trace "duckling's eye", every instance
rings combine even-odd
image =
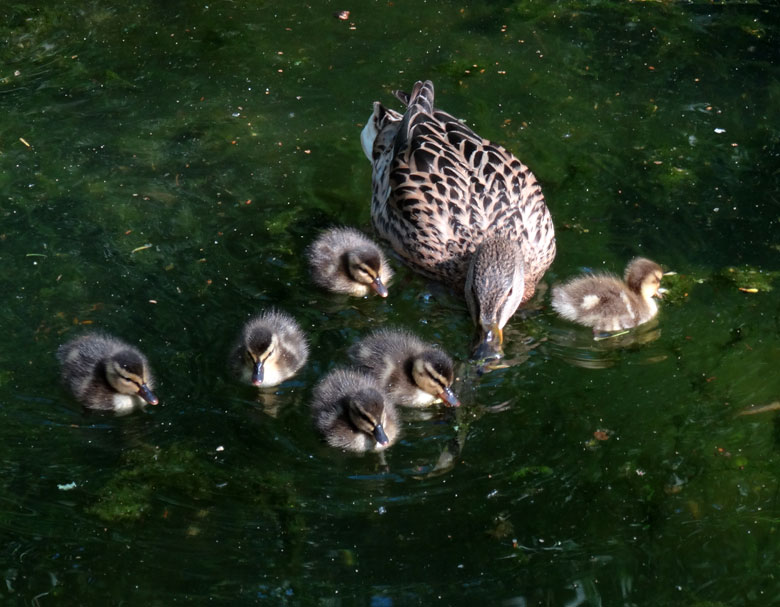
[[[128,377],[127,377],[120,374],[118,376],[119,378],[123,383],[131,386],[140,387],[139,383]]]
[[[361,410],[358,415],[359,419],[369,428],[373,429],[377,425],[375,420],[363,411]]]
[[[362,265],[356,268],[357,272],[362,276],[366,278],[369,282],[374,280],[375,275],[371,268],[366,266]]]
[[[428,377],[437,387],[441,391],[446,390],[447,386],[441,374],[431,367],[426,365],[425,371]]]

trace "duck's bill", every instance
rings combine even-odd
[[[150,405],[157,405],[159,402],[158,398],[155,395],[149,388],[146,384],[142,384],[138,392],[138,396],[139,396]]]
[[[503,358],[503,348],[502,350],[503,338],[502,329],[495,323],[482,331],[482,336],[472,358],[477,361],[487,361]]]
[[[381,424],[377,424],[374,428],[373,435],[377,443],[382,446],[386,446],[389,444],[389,440]]]
[[[457,397],[452,390],[448,387],[442,392],[438,396],[447,406],[454,407],[459,407],[460,403]]]
[[[262,361],[258,361],[254,366],[252,376],[252,383],[256,386],[262,386],[264,378],[264,370]]]
[[[371,288],[380,296],[384,298],[388,297],[388,290],[382,281],[380,277],[376,277],[371,284]]]

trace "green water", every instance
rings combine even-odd
[[[494,2],[474,7],[450,2],[323,2],[291,8],[284,2],[11,2],[0,7],[0,323],[4,336],[0,350],[0,596],[4,605],[428,605],[705,606],[780,605],[780,417],[777,411],[739,414],[780,400],[780,232],[780,13],[767,3]],[[622,340],[593,343],[590,334],[553,316],[545,293],[507,329],[509,367],[479,377],[467,361],[472,329],[463,301],[400,267],[389,298],[348,299],[314,289],[301,253],[323,225],[344,222],[369,230],[370,172],[358,139],[375,99],[399,110],[390,93],[421,78],[435,80],[438,104],[516,153],[538,175],[556,225],[559,255],[545,279],[547,285],[589,267],[620,272],[631,255],[644,254],[674,271],[658,322]],[[312,386],[364,332],[384,325],[403,325],[442,345],[457,359],[462,408],[406,417],[403,440],[388,451],[386,469],[375,456],[352,457],[324,447],[309,423],[308,400]],[[59,383],[55,352],[58,344],[88,328],[102,328],[139,345],[154,365],[160,406],[122,418],[84,412]],[[262,396],[228,377],[225,357],[244,319],[272,303],[298,317],[312,341],[311,363],[295,379]],[[441,453],[455,454],[451,466],[436,469]]]

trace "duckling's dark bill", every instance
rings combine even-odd
[[[153,405],[157,405],[159,402],[158,398],[151,391],[145,383],[139,387],[138,395],[145,400],[148,404]]]
[[[448,406],[457,407],[461,404],[460,403],[457,397],[452,390],[448,387],[441,393],[437,396]]]
[[[381,424],[374,426],[373,435],[375,439],[379,445],[384,446],[388,445],[389,440]]]
[[[380,277],[377,276],[372,282],[371,286],[376,292],[380,296],[384,298],[388,297],[388,289],[383,283]]]
[[[263,361],[258,361],[255,365],[253,370],[252,379],[252,383],[256,386],[261,386],[263,382],[264,378],[264,374]]]

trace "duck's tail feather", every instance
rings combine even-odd
[[[416,82],[410,95],[400,90],[393,93],[401,102],[407,105],[407,109],[403,117],[403,121],[397,133],[395,144],[395,149],[398,150],[405,148],[410,136],[410,129],[418,122],[427,120],[433,116],[434,109],[434,84],[429,80]]]
[[[396,111],[387,109],[379,102],[374,102],[373,111],[361,133],[361,143],[364,153],[369,161],[373,161],[373,157],[374,143],[379,133],[384,129],[388,122],[396,122],[401,120],[401,115]]]
[[[432,81],[428,80],[424,81],[417,81],[412,90],[411,94],[398,90],[392,93],[406,106],[410,108],[414,105],[417,105],[416,111],[431,114],[433,113],[434,99],[434,86]]]

